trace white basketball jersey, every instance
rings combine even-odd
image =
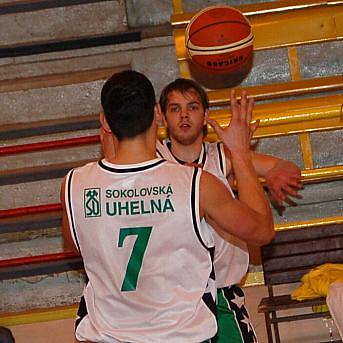
[[[240,283],[248,269],[249,263],[249,255],[246,243],[232,235],[229,243],[223,239],[213,230],[213,234],[215,241],[215,247],[214,264],[216,276],[216,287],[219,288],[225,287]],[[213,143],[203,142],[201,152],[198,159],[194,162],[200,165],[205,170],[216,176],[224,183],[231,193],[234,196],[226,177],[227,174],[225,156],[223,144],[220,142]],[[167,139],[157,143],[157,152],[159,156],[171,161],[181,163],[171,152],[170,147],[170,141]]]
[[[67,176],[65,193],[67,212],[73,239],[82,256],[89,281],[85,287],[84,294],[88,313],[77,326],[76,335],[78,339],[104,343],[115,342],[166,342],[175,343],[201,342],[214,336],[217,329],[216,320],[213,311],[215,289],[213,263],[213,242],[212,231],[200,224],[199,207],[199,184],[201,169],[182,166],[160,159],[133,165],[115,165],[105,160],[88,164],[72,171]]]

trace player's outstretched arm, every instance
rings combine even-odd
[[[238,213],[232,214],[247,217],[245,218],[239,218],[240,222],[235,224],[242,224],[247,231],[248,237],[239,237],[252,244],[264,244],[272,238],[274,234],[272,215],[268,200],[258,179],[252,161],[250,148],[251,130],[251,117],[253,105],[253,101],[247,98],[246,92],[243,92],[241,102],[238,103],[233,90],[231,96],[232,118],[229,126],[223,129],[218,124],[215,120],[209,120],[221,140],[230,152],[232,166],[236,177],[239,196],[239,205],[237,209]],[[224,211],[223,205],[219,204],[226,199],[219,199],[223,196],[218,193],[216,202],[215,199],[217,210]],[[222,219],[213,217],[213,213],[208,215],[220,226],[224,227],[219,223]],[[211,194],[215,188],[219,192],[223,193],[223,190],[218,189],[219,186],[213,185]],[[215,213],[216,209],[209,209]],[[205,204],[208,199],[204,198]],[[205,185],[207,178],[205,175]],[[261,230],[259,232],[259,224]],[[226,220],[231,220],[227,217]]]
[[[253,100],[247,98],[247,94],[244,90],[239,104],[236,98],[234,91],[231,91],[230,100],[231,100],[232,116],[229,126],[225,128],[221,128],[215,120],[209,118],[209,122],[216,132],[218,136],[230,153],[231,162],[233,171],[236,177],[239,197],[241,201],[260,213],[265,214],[270,211],[269,203],[257,178],[256,172],[252,163],[250,144],[252,128],[251,123],[253,104]]]
[[[274,231],[273,222],[270,210],[266,209],[262,213],[251,207],[243,201],[233,198],[223,183],[211,174],[203,171],[200,180],[200,211],[201,217],[205,217],[207,222],[212,225],[215,230],[225,239],[231,237],[226,234],[231,234],[243,240],[251,245],[260,246],[268,243],[274,238]]]
[[[250,150],[253,165],[256,172],[259,177],[264,177],[266,181],[266,185],[270,193],[272,201],[279,207],[283,206],[284,201],[292,203],[290,197],[301,198],[298,191],[303,188],[301,182],[301,172],[299,167],[292,162],[275,157]],[[242,111],[246,111],[247,117],[251,119],[254,104],[252,99],[248,99],[245,91],[242,94],[241,102],[238,103],[232,92],[231,97],[231,107],[233,115]],[[230,150],[225,146],[228,179],[232,180],[233,174],[231,156]],[[254,131],[258,128],[259,122],[257,121],[252,123],[250,120],[250,139]]]

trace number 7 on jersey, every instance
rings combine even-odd
[[[119,234],[118,247],[123,247],[124,241],[127,236],[136,235],[137,237],[132,250],[128,263],[124,279],[122,284],[121,291],[134,291],[137,286],[138,278],[142,265],[144,254],[146,250],[151,233],[152,227],[137,227],[133,228],[121,228]]]

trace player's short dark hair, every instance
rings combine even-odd
[[[199,97],[204,111],[209,109],[209,101],[208,96],[206,92],[203,87],[192,79],[181,78],[177,78],[177,79],[165,86],[160,95],[159,103],[163,114],[164,115],[167,113],[168,99],[169,94],[175,91],[179,92],[184,95],[191,91],[195,91]],[[204,125],[203,130],[203,136],[205,137],[207,134],[207,125]]]
[[[200,85],[192,79],[178,78],[166,86],[165,86],[161,93],[159,102],[161,107],[161,111],[165,114],[167,110],[168,102],[168,97],[171,92],[177,91],[184,95],[190,91],[195,91],[198,95],[201,101],[202,106],[206,111],[209,107],[209,100],[207,94],[201,85]]]
[[[119,141],[126,138],[132,138],[146,131],[151,126],[154,115],[154,107],[156,103],[155,92],[152,84],[146,76],[138,72],[131,70],[125,70],[111,76],[104,84],[101,91],[101,103],[105,117],[111,129],[112,133],[116,136]]]

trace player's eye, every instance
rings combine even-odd
[[[170,112],[179,112],[179,106],[170,106],[169,109]]]
[[[193,111],[197,111],[199,108],[200,107],[196,104],[191,104],[193,105],[189,105],[188,108],[189,110]]]

